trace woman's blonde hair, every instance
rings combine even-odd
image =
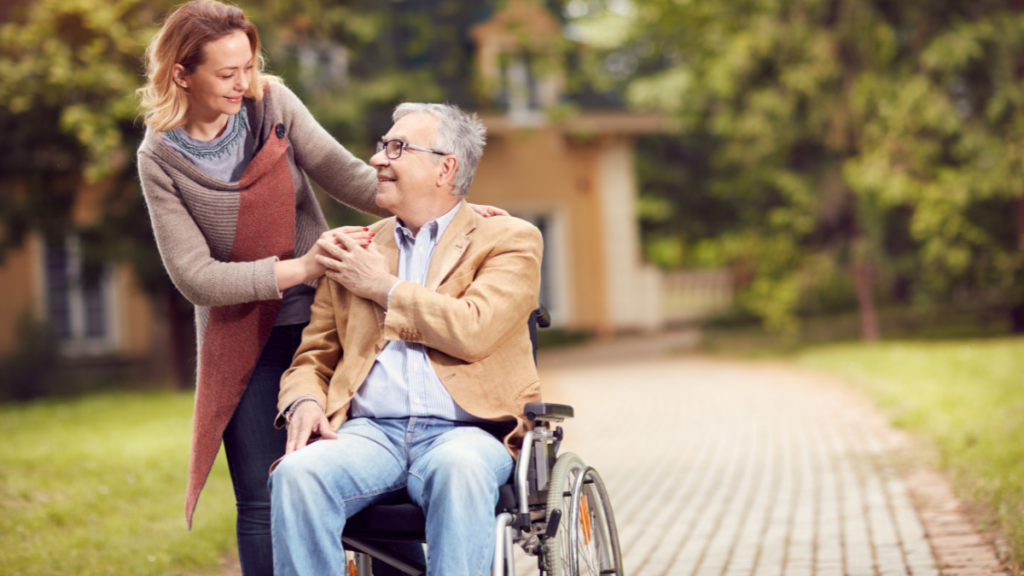
[[[195,0],[180,7],[170,14],[146,50],[148,83],[136,91],[141,95],[141,106],[144,111],[144,123],[159,132],[169,131],[184,124],[189,113],[189,103],[187,91],[174,82],[173,73],[175,63],[183,66],[187,74],[191,74],[204,60],[203,48],[208,43],[238,31],[245,33],[248,38],[254,57],[250,86],[243,96],[259,101],[263,98],[265,82],[279,78],[263,74],[265,64],[257,29],[240,8],[213,0]]]

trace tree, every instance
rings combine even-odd
[[[942,298],[957,288],[999,290],[1009,301],[1024,302],[1024,294],[1017,293],[1023,263],[1009,208],[1024,192],[1020,158],[1024,88],[1021,82],[1024,21],[1012,1],[754,0],[734,2],[635,0],[630,10],[598,11],[577,21],[583,30],[619,30],[618,41],[603,53],[631,63],[628,96],[633,105],[670,114],[685,138],[704,140],[709,172],[689,194],[703,194],[729,206],[737,216],[690,250],[694,260],[735,265],[752,276],[741,302],[774,329],[795,331],[798,313],[838,276],[846,277],[855,292],[866,340],[879,337],[874,301],[881,282],[909,284],[914,298]]]
[[[134,166],[134,152],[143,134],[135,91],[144,82],[142,52],[172,2],[132,0],[42,0],[11,5],[0,30],[0,120],[7,136],[0,143],[0,184],[6,192],[0,198],[0,259],[11,248],[19,246],[29,232],[38,232],[54,243],[73,233],[81,239],[86,271],[110,260],[128,262],[169,321],[172,333],[171,371],[182,386],[191,384],[194,352],[190,307],[173,287],[160,265]],[[83,188],[101,182],[106,193],[93,220],[76,220],[72,213]]]

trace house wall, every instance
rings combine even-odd
[[[642,261],[635,205],[637,193],[634,169],[633,140],[631,136],[597,135],[586,137],[567,136],[562,129],[548,125],[533,128],[515,127],[500,119],[487,118],[489,139],[470,194],[470,201],[503,207],[514,214],[548,216],[558,223],[547,235],[549,265],[547,272],[565,301],[546,302],[557,324],[570,328],[590,329],[605,334],[617,331],[648,330],[658,328],[662,321],[660,305],[660,272]]]
[[[660,273],[652,265],[642,263],[639,228],[636,210],[637,190],[634,166],[633,140],[626,137],[605,137],[601,146],[598,170],[598,194],[605,233],[601,238],[604,246],[608,317],[615,330],[649,330],[657,328],[661,322],[660,297]]]
[[[553,214],[558,221],[559,238],[548,238],[547,242],[557,241],[556,253],[548,257],[557,259],[549,270],[567,300],[554,315],[556,323],[565,327],[594,329],[603,332],[614,330],[607,303],[604,236],[615,232],[606,230],[599,193],[599,169],[603,145],[595,139],[580,141],[568,140],[559,129],[545,127],[534,129],[491,134],[469,197],[473,202],[496,205],[518,214]]]
[[[31,236],[20,248],[8,251],[0,268],[0,284],[3,296],[0,300],[0,357],[18,350],[18,326],[22,319],[37,319],[39,304],[36,299],[41,297],[41,288],[38,284],[42,273],[38,268],[38,240]]]
[[[158,336],[157,332],[166,331],[165,322],[154,313],[154,304],[150,296],[140,290],[132,270],[125,266],[119,266],[114,274],[117,293],[122,296],[117,311],[117,323],[119,334],[119,352],[124,355],[138,358],[152,355],[156,349],[155,340]]]

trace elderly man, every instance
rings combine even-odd
[[[428,573],[444,575],[487,574],[491,563],[494,541],[494,511],[500,485],[507,481],[514,466],[513,456],[528,425],[522,416],[524,404],[541,400],[526,320],[538,302],[542,240],[537,228],[515,217],[483,218],[463,203],[482,153],[486,131],[477,119],[450,105],[405,103],[396,108],[393,125],[370,161],[378,171],[377,203],[397,216],[373,224],[374,241],[365,249],[341,234],[335,244],[321,239],[321,248],[339,262],[322,261],[335,269],[318,286],[311,319],[293,363],[281,380],[279,427],[288,421],[287,454],[271,475],[272,527],[276,576],[336,572],[345,560],[340,538],[347,519],[367,506],[408,497],[424,509],[429,550]],[[323,439],[306,445],[311,434]]]

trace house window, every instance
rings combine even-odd
[[[502,53],[499,59],[499,78],[494,95],[494,101],[497,106],[506,110],[512,119],[520,122],[533,123],[543,120],[545,110],[558,104],[561,87],[554,60],[551,55],[523,50]]]
[[[533,70],[531,54],[524,51],[514,54],[504,54],[502,60],[503,83],[498,95],[498,103],[507,108],[511,114],[521,114],[540,110],[540,104],[537,92],[537,81]]]
[[[541,282],[539,300],[552,315],[553,324],[558,326],[573,322],[567,300],[568,294],[568,282],[566,260],[564,249],[562,219],[557,211],[550,212],[518,212],[513,215],[527,220],[538,228],[544,238],[543,259],[541,265]]]
[[[80,245],[77,237],[71,236],[63,242],[47,244],[45,251],[44,262],[46,292],[45,297],[47,319],[53,335],[60,341],[63,352],[72,355],[84,355],[105,353],[110,351],[114,344],[113,299],[110,268],[108,264],[86,267],[81,256]]]
[[[544,247],[541,268],[540,302],[549,306],[553,306],[551,283],[552,281],[550,271],[551,264],[550,253],[550,245],[547,240],[550,236],[550,225],[549,218],[545,216],[539,216],[534,219],[534,223],[540,231],[543,237],[546,239]]]

